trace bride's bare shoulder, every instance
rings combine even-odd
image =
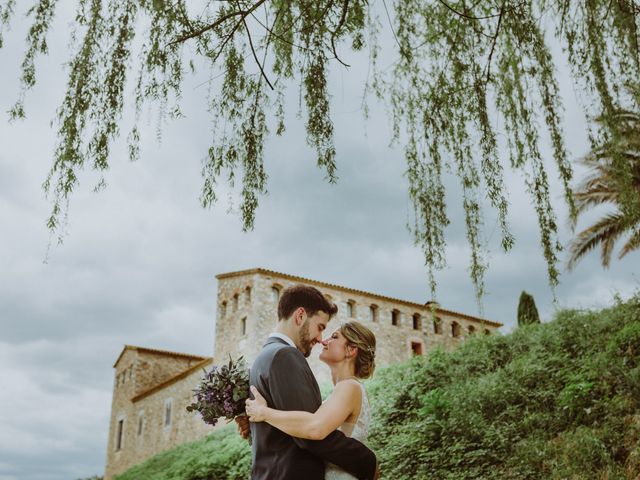
[[[360,399],[362,390],[361,385],[357,380],[353,379],[345,379],[337,382],[334,388],[334,392],[338,393],[342,396],[347,396],[356,399]]]

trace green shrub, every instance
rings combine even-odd
[[[626,418],[640,418],[640,297],[634,298],[598,312],[567,310],[558,312],[553,322],[541,325],[525,325],[508,336],[473,337],[455,351],[448,353],[438,350],[427,356],[380,371],[369,387],[374,418],[369,442],[379,456],[383,479],[562,479],[623,478],[640,464],[637,435],[639,422],[632,428]]]
[[[133,467],[121,475],[116,476],[116,480],[244,480],[250,476],[251,464],[251,451],[249,445],[237,433],[233,425],[229,425],[213,432],[201,440],[181,445],[171,450],[159,454],[138,465]]]

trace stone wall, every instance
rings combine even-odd
[[[213,359],[203,359],[204,357],[181,355],[168,352],[157,352],[128,347],[117,361],[115,375],[105,475],[107,480],[152,456],[186,442],[193,441],[201,438],[212,429],[194,414],[186,413],[186,407],[192,400],[192,393],[202,376],[202,368],[210,368]],[[171,402],[169,418],[166,411],[167,402]]]

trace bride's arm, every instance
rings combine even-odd
[[[339,427],[351,414],[360,401],[361,389],[357,383],[349,381],[342,381],[336,385],[333,392],[315,413],[300,411],[286,411],[269,408],[264,399],[255,387],[251,385],[251,390],[255,400],[246,400],[246,406],[247,415],[252,422],[264,421],[293,437],[314,440],[321,440]]]

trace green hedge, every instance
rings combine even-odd
[[[213,432],[202,440],[181,445],[173,449],[155,456],[143,463],[133,467],[123,474],[116,476],[116,480],[242,480],[250,477],[251,463],[251,451],[249,445],[237,434],[234,423]]]
[[[454,352],[433,351],[426,357],[416,357],[410,362],[380,370],[367,385],[374,415],[368,443],[378,454],[383,478],[390,479],[607,479],[635,479],[640,472],[640,295],[598,312],[566,310],[559,312],[552,323],[524,327],[507,336],[478,336],[468,340]],[[116,480],[191,480],[248,478],[250,470],[250,450],[231,426],[214,433],[204,439],[161,454],[119,476]]]
[[[408,365],[394,366],[383,371],[369,384],[374,420],[370,434],[370,445],[378,453],[385,479],[635,479],[640,473],[638,466],[640,425],[640,297],[628,301],[598,312],[561,311],[550,324],[526,326],[507,336],[478,337],[470,339],[454,353],[434,351],[426,358],[416,358]]]

